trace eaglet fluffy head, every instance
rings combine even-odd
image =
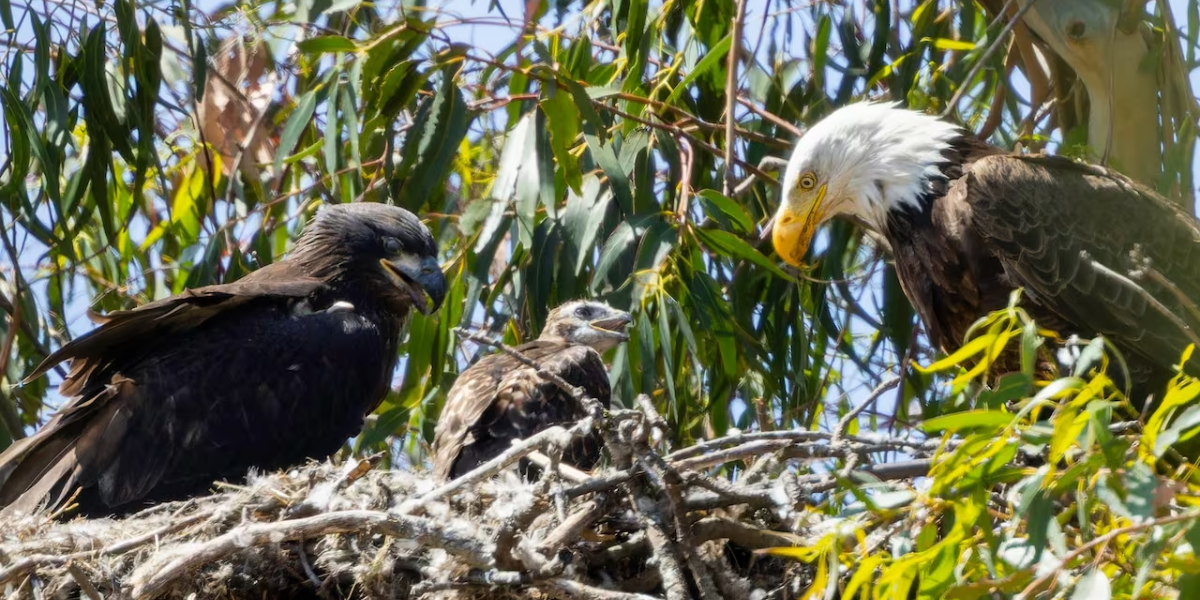
[[[602,302],[590,300],[577,300],[560,305],[551,311],[539,339],[547,341],[560,341],[575,345],[583,345],[588,346],[602,353],[629,339],[626,329],[632,321],[629,313],[613,308]]]

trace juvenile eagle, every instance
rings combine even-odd
[[[572,423],[586,414],[573,397],[507,353],[496,353],[484,358],[461,374],[450,391],[436,428],[433,449],[435,474],[442,479],[457,477],[508,449],[513,440],[526,438],[553,425]],[[625,329],[632,322],[629,314],[596,301],[573,301],[552,309],[540,337],[516,347],[516,351],[573,385],[582,388],[606,407],[610,404],[610,385],[607,369],[600,355],[628,338]],[[564,461],[584,469],[590,469],[600,457],[599,440],[585,439],[578,441],[564,452]]]
[[[288,256],[233,283],[204,287],[104,317],[102,326],[55,351],[30,375],[35,378],[66,359],[72,362],[59,391],[71,400],[35,435],[16,442],[0,455],[0,506],[7,512],[59,507],[79,488],[79,514],[95,516],[126,513],[150,503],[179,499],[205,492],[215,480],[243,477],[249,468],[275,469],[330,455],[361,429],[364,418],[385,397],[397,359],[401,328],[411,307],[427,315],[440,307],[446,288],[433,237],[413,214],[396,206],[364,203],[325,207],[305,230]]]
[[[887,104],[859,103],[839,109],[808,130],[798,143],[785,171],[782,203],[775,218],[772,236],[775,248],[786,263],[800,265],[818,224],[840,214],[856,216],[889,241],[902,288],[925,324],[932,342],[948,353],[960,347],[971,324],[989,312],[1006,306],[1012,290],[1024,287],[1023,305],[1038,323],[1063,335],[1104,336],[1121,350],[1129,366],[1136,401],[1162,388],[1188,344],[1199,342],[1200,315],[1194,302],[1200,297],[1200,228],[1196,220],[1162,197],[1113,171],[1059,157],[1015,155],[981,142],[967,132],[942,120]]]

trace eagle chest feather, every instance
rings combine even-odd
[[[551,426],[570,424],[584,416],[583,408],[571,395],[510,355],[501,353],[486,357],[462,375],[447,401],[447,408],[439,419],[439,429],[435,441],[435,470],[440,477],[449,478],[461,475],[510,447],[514,440],[527,438]],[[606,368],[598,353],[585,346],[536,340],[517,347],[516,351],[572,385],[583,388],[585,393],[607,407],[610,402],[610,387]],[[597,439],[584,438],[564,450],[563,458],[567,462],[583,469],[591,468],[600,457],[600,443]],[[530,469],[526,464],[522,470],[528,474]]]
[[[928,329],[931,340],[944,350],[951,351],[960,345],[968,329],[980,314],[1003,307],[1012,288],[1004,283],[1003,266],[984,247],[982,241],[970,226],[971,208],[966,198],[963,164],[949,163],[942,172],[957,178],[937,181],[921,200],[921,210],[907,208],[891,212],[884,234],[892,246],[899,282]]]

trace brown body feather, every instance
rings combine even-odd
[[[438,423],[434,444],[434,469],[437,476],[444,479],[456,477],[506,450],[514,440],[526,438],[553,425],[572,423],[586,415],[572,396],[508,354],[500,353],[487,356],[460,375],[448,396]],[[610,402],[610,386],[607,370],[599,354],[589,347],[558,341],[535,340],[516,347],[516,351],[600,401],[606,408]],[[600,457],[599,440],[587,438],[577,442],[564,451],[564,461],[583,469],[590,469]]]
[[[884,234],[892,245],[899,281],[927,327],[931,340],[948,352],[960,347],[971,324],[990,311],[1005,307],[1013,288],[1025,288],[1024,305],[1040,325],[1066,335],[1092,336],[1102,334],[1123,350],[1137,394],[1153,393],[1161,387],[1200,326],[1192,301],[1200,296],[1200,225],[1175,205],[1115,172],[1057,157],[1011,155],[965,135],[955,141],[941,168],[946,180],[934,180],[920,210],[906,208],[892,210]],[[999,365],[1001,371],[1015,368],[1011,359]]]
[[[120,514],[156,501],[171,500],[203,492],[216,480],[243,477],[249,467],[276,468],[331,454],[360,429],[364,418],[385,396],[398,355],[399,336],[412,294],[397,287],[379,265],[379,236],[402,236],[407,251],[437,265],[432,237],[411,214],[392,207],[357,205],[327,209],[307,231],[290,257],[254,272],[237,282],[200,288],[102,318],[99,328],[68,343],[48,357],[30,376],[39,376],[58,363],[70,360],[70,369],[59,390],[70,399],[43,428],[0,452],[0,513],[60,507],[78,490],[79,513],[90,515]],[[438,304],[445,289],[440,271],[426,277]]]

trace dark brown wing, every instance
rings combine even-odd
[[[463,373],[450,391],[435,434],[434,451],[434,468],[436,476],[446,479],[457,476],[501,453],[510,446],[513,440],[522,439],[554,425],[572,422],[583,416],[582,409],[571,396],[537,374],[535,370],[504,354],[494,354],[482,360]],[[610,401],[610,387],[607,370],[598,353],[585,346],[570,346],[556,342],[534,341],[516,348],[524,355],[573,385],[581,387],[607,407]],[[567,462],[589,469],[598,457],[595,442],[568,449],[564,456]]]
[[[238,282],[186,290],[181,294],[146,304],[127,311],[121,311],[94,318],[101,323],[100,327],[68,343],[50,355],[27,377],[27,381],[43,374],[56,365],[68,359],[72,360],[70,372],[59,388],[66,397],[77,395],[91,373],[103,366],[95,359],[122,354],[127,344],[145,345],[145,341],[198,326],[214,316],[236,308],[250,301],[263,298],[296,299],[307,298],[326,287],[323,281],[308,277],[291,277],[279,272],[285,268],[285,263],[276,263],[253,273]],[[270,275],[285,276],[272,279]]]
[[[884,233],[890,243],[899,282],[919,315],[933,344],[950,353],[962,344],[964,335],[981,314],[1003,307],[1007,303],[1011,286],[1002,281],[1002,267],[997,259],[984,249],[980,251],[977,237],[969,229],[970,207],[962,192],[961,177],[977,161],[1002,151],[964,132],[942,153],[946,161],[939,166],[944,178],[932,178],[920,212],[908,209],[892,211]]]
[[[486,357],[459,374],[447,396],[437,423],[432,448],[434,473],[440,479],[448,479],[463,446],[473,442],[470,430],[495,399],[499,384],[505,373],[520,365],[516,360],[504,354],[494,354]]]
[[[144,405],[155,399],[145,397],[143,386],[121,374],[129,367],[178,340],[178,335],[197,328],[217,316],[227,314],[255,302],[279,304],[303,301],[324,288],[324,283],[310,277],[277,282],[262,279],[195,289],[130,310],[108,314],[100,327],[68,343],[48,357],[30,377],[37,377],[59,362],[71,360],[70,372],[59,388],[70,400],[38,433],[18,441],[0,453],[0,507],[12,505],[19,497],[30,501],[12,508],[25,511],[48,499],[55,506],[76,479],[112,461],[131,419],[131,407]],[[144,456],[145,474],[158,472],[155,455]],[[144,490],[150,481],[125,481],[129,489]],[[52,489],[61,496],[49,498]]]
[[[1082,335],[1103,334],[1123,349],[1161,367],[1176,364],[1187,345],[1198,341],[1196,330],[1200,323],[1193,304],[1200,295],[1200,224],[1174,205],[1124,177],[1107,170],[1054,157],[993,156],[979,160],[959,183],[971,206],[971,227],[1002,262],[1012,284],[1025,287],[1031,302],[1060,316]]]

